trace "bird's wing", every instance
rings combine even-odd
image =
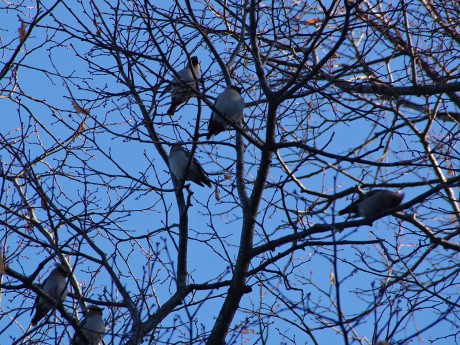
[[[382,191],[383,190],[376,189],[374,190],[373,190],[365,194],[360,196],[356,201],[355,203],[358,202],[362,201],[369,198]]]
[[[356,205],[361,202],[367,199],[368,199],[378,193],[382,191],[383,190],[375,189],[377,190],[373,190],[365,194],[361,195],[359,195],[357,199],[350,204],[349,207],[352,206]]]
[[[36,308],[37,308],[39,300],[40,300],[40,296],[38,293],[37,295],[32,309],[31,314],[32,315],[35,309]],[[50,277],[48,276],[43,283],[36,285],[39,287],[43,290],[47,282]]]
[[[191,155],[191,152],[187,149],[181,146],[180,148],[180,152],[181,150],[185,155],[187,159],[190,159]],[[195,160],[195,158],[192,159]]]

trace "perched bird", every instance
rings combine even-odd
[[[166,88],[165,92],[169,90],[171,93],[171,104],[167,112],[169,116],[173,116],[177,108],[182,104],[186,103],[189,99],[195,95],[192,89],[199,90],[200,64],[197,57],[193,56],[187,64],[185,68],[177,72],[170,85]]]
[[[84,317],[80,324],[81,329],[87,339],[85,339],[76,332],[72,340],[72,345],[98,345],[102,340],[105,334],[105,322],[103,321],[102,314],[103,309],[95,305],[90,305],[87,309]]]
[[[48,277],[45,281],[42,287],[43,291],[56,302],[52,303],[39,296],[37,296],[35,303],[35,307],[36,309],[34,317],[32,318],[31,325],[34,326],[48,313],[48,311],[54,308],[65,300],[67,295],[67,279],[69,273],[65,267],[61,264],[57,264],[55,269],[53,269]]]
[[[172,147],[168,158],[170,171],[177,181],[181,181],[182,179],[191,181],[201,186],[208,185],[206,186],[211,187],[211,181],[208,177],[201,165],[193,156],[191,159],[191,152],[184,148],[179,144],[174,144]]]
[[[348,213],[355,214],[356,216],[360,216],[366,219],[369,219],[383,212],[399,205],[402,201],[404,197],[403,193],[399,194],[399,193],[387,190],[374,190],[361,197],[357,200],[342,210],[337,213],[341,215]]]
[[[243,118],[244,101],[241,95],[241,89],[230,84],[218,97],[214,106],[217,111],[213,111],[208,125],[208,130],[207,139],[210,139],[212,135],[215,135],[225,130],[230,127],[229,122],[224,120],[223,115],[231,122],[239,124]]]

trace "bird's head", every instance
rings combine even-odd
[[[91,305],[87,307],[86,310],[85,314],[102,314],[104,308],[100,307],[96,305]]]
[[[236,91],[240,94],[241,94],[242,89],[240,87],[233,85],[231,85],[228,87]]]
[[[174,152],[183,150],[182,144],[184,143],[182,142],[178,142],[174,143],[171,147],[170,152]]]
[[[401,204],[403,199],[405,195],[404,193],[395,193],[394,198],[394,203],[395,205],[399,205]]]
[[[199,63],[198,57],[196,56],[192,56],[191,58],[191,62],[192,66],[197,66]]]
[[[68,277],[70,274],[70,273],[64,265],[58,263],[56,264],[56,268],[64,277]]]
[[[385,195],[383,195],[382,204],[383,208],[385,209],[389,209],[397,206],[400,205],[404,197],[404,193],[401,193],[389,191],[385,191]]]

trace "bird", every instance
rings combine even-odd
[[[218,97],[214,105],[215,110],[212,113],[208,125],[208,133],[206,138],[209,140],[212,136],[217,134],[231,127],[229,122],[233,122],[238,124],[241,122],[243,115],[243,111],[245,104],[241,94],[241,89],[238,87],[233,85],[229,85]],[[223,114],[227,118],[228,122],[223,118]]]
[[[191,152],[183,147],[178,143],[175,143],[172,147],[170,151],[168,159],[170,172],[175,178],[178,182],[182,180],[188,180],[193,182],[201,186],[206,185],[211,188],[212,186],[211,181],[208,177],[206,173],[199,162],[193,157],[191,159]],[[185,172],[187,168],[189,169]]]
[[[102,317],[103,308],[95,305],[88,306],[84,317],[80,324],[81,329],[86,337],[86,339],[77,332],[72,339],[71,345],[98,345],[102,340],[105,334],[105,329],[106,325]]]
[[[52,303],[42,297],[38,295],[35,302],[35,314],[31,321],[31,325],[34,326],[48,313],[48,311],[55,307],[59,304],[64,302],[66,298],[67,294],[67,278],[69,274],[68,270],[61,264],[57,264],[45,281],[42,287],[43,291],[56,302]]]
[[[346,213],[355,214],[356,216],[360,216],[366,219],[370,219],[379,214],[385,211],[393,208],[401,204],[404,197],[404,193],[400,193],[387,190],[376,189],[367,193],[359,198],[348,206],[342,210],[338,212],[338,215],[348,214]]]
[[[198,90],[199,86],[200,70],[200,64],[197,56],[192,56],[186,67],[178,71],[174,77],[172,82],[168,86],[165,90],[165,92],[170,91],[171,93],[171,104],[167,112],[168,115],[173,116],[177,108],[181,105],[187,102],[190,98],[194,96],[194,92],[193,89]]]

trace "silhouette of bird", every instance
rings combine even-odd
[[[51,303],[40,296],[37,296],[35,303],[35,314],[31,321],[31,325],[34,326],[48,313],[48,311],[54,308],[65,300],[67,295],[67,278],[69,274],[67,270],[63,265],[57,264],[55,269],[52,270],[50,274],[44,282],[42,288],[45,293],[55,301],[55,303]]]
[[[208,177],[201,165],[193,156],[191,159],[191,152],[184,148],[179,144],[175,143],[172,147],[168,158],[169,164],[169,168],[171,173],[179,183],[182,179],[191,181],[201,186],[208,185],[206,186],[211,187],[211,181]],[[188,170],[186,172],[187,166]]]
[[[103,309],[95,305],[90,305],[87,310],[83,319],[80,324],[82,330],[87,339],[85,339],[76,332],[72,340],[72,345],[98,345],[102,340],[105,334],[105,322],[103,321],[102,314]]]
[[[399,193],[387,190],[382,190],[378,189],[367,193],[359,198],[348,206],[342,210],[337,213],[340,215],[346,214],[348,213],[368,219],[372,218],[377,215],[385,211],[393,208],[399,205],[402,201],[404,197],[403,193],[399,194]]]
[[[224,116],[232,122],[240,124],[243,116],[244,101],[241,95],[241,89],[235,86],[230,85],[219,95],[214,105],[214,106],[217,111],[213,111],[208,125],[208,133],[206,138],[209,140],[212,136],[232,127],[223,117]]]
[[[185,68],[177,72],[172,81],[165,90],[165,92],[170,91],[171,93],[171,104],[167,112],[169,116],[173,116],[177,108],[181,105],[185,103],[192,97],[195,95],[192,89],[199,90],[200,64],[198,58],[194,55],[187,64]]]

